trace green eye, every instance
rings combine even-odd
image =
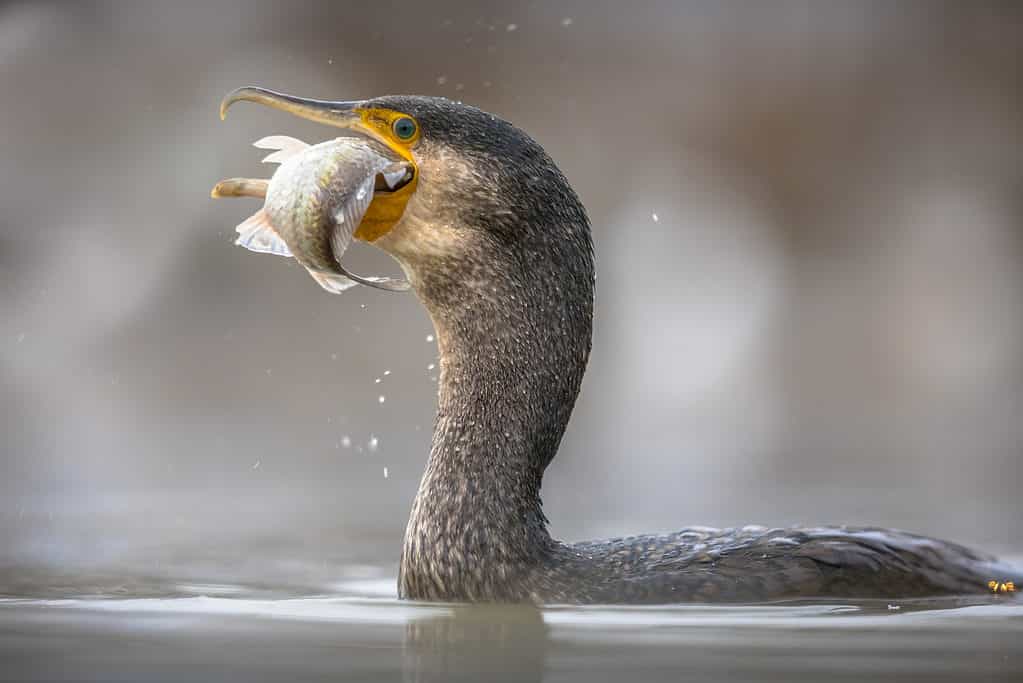
[[[392,125],[393,132],[400,140],[409,140],[415,135],[417,127],[415,122],[410,117],[402,117],[395,120]]]

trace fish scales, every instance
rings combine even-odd
[[[341,254],[334,252],[333,244],[341,240],[346,247],[357,226],[346,220],[344,207],[352,201],[365,184],[373,182],[377,172],[393,162],[381,152],[387,149],[364,140],[348,138],[341,138],[313,146],[285,160],[269,182],[265,206],[270,222],[301,264],[318,271],[336,272]],[[332,234],[336,231],[347,233],[339,239]]]
[[[238,226],[239,237],[235,243],[254,251],[294,257],[324,289],[336,294],[358,283],[396,291],[408,289],[408,283],[402,280],[354,275],[341,265],[341,260],[373,198],[378,174],[382,176],[388,188],[411,176],[409,164],[381,143],[361,137],[343,137],[310,146],[298,140],[282,136],[270,136],[254,143],[257,147],[277,149],[263,160],[281,164],[268,182],[249,179],[234,179],[223,181],[214,189],[214,196],[259,196],[265,186],[265,201],[262,209]]]

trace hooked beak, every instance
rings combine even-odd
[[[353,236],[358,239],[372,243],[386,233],[401,219],[406,205],[418,184],[418,168],[409,151],[400,147],[376,130],[367,120],[368,104],[366,100],[336,101],[306,99],[254,86],[245,86],[228,93],[220,103],[220,118],[225,120],[227,111],[235,102],[244,101],[254,102],[315,122],[351,131],[386,146],[399,158],[405,160],[396,164],[390,175],[385,170],[377,179],[374,198]],[[214,189],[213,196],[258,196],[265,195],[266,189],[258,180],[232,179],[219,184]],[[403,171],[397,178],[398,171]]]
[[[247,86],[236,89],[224,97],[220,106],[220,119],[225,119],[228,108],[233,104],[240,101],[254,102],[316,122],[340,128],[353,129],[363,133],[372,132],[364,124],[357,110],[365,103],[359,100],[349,101],[330,101],[301,98],[255,86]]]

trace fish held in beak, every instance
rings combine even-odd
[[[358,284],[394,291],[404,291],[410,288],[408,281],[384,277],[365,277],[350,272],[341,265],[341,260],[376,193],[393,192],[408,183],[414,175],[414,168],[385,145],[364,137],[340,137],[314,146],[286,136],[274,135],[253,143],[258,148],[274,150],[262,161],[281,164],[269,180],[241,178],[227,179],[217,184],[211,193],[213,197],[241,196],[262,197],[266,200],[261,209],[237,226],[238,237],[235,243],[253,251],[295,258],[325,290],[337,294]]]

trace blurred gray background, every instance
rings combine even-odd
[[[572,539],[704,525],[853,523],[898,526],[1014,554],[1023,550],[1020,495],[1023,418],[1023,13],[1014,2],[578,2],[31,2],[0,5],[0,562],[7,584],[46,573],[112,572],[302,583],[394,570],[406,518],[428,451],[436,391],[431,323],[414,298],[360,288],[337,298],[322,291],[295,263],[232,247],[233,227],[258,207],[254,200],[211,201],[208,192],[220,177],[270,174],[249,142],[275,132],[319,142],[332,130],[251,105],[236,106],[225,123],[216,116],[220,96],[238,85],[257,84],[305,96],[340,99],[409,92],[457,98],[502,115],[534,135],[559,163],[591,212],[598,258],[598,306],[592,362],[575,415],[543,490],[555,534]],[[354,271],[398,273],[386,255],[365,246],[350,252]]]

